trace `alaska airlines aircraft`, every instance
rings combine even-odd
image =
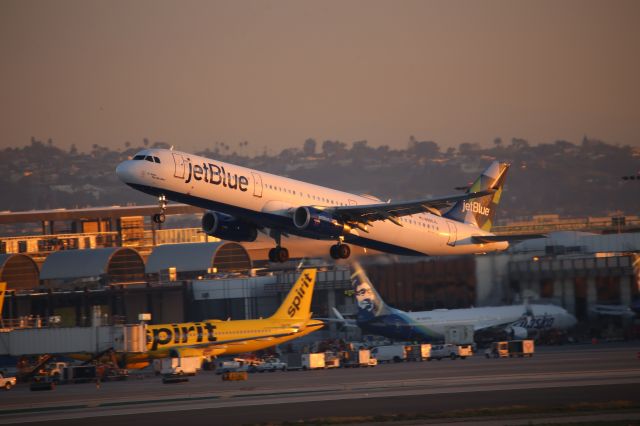
[[[382,202],[374,197],[355,195],[182,152],[163,149],[148,149],[119,164],[115,172],[122,181],[133,188],[158,197],[161,211],[153,217],[155,222],[163,223],[167,199],[196,206],[209,210],[202,217],[202,229],[208,234],[222,239],[240,242],[254,241],[259,230],[265,232],[275,240],[276,247],[269,251],[270,261],[283,262],[289,259],[288,250],[281,245],[281,237],[291,234],[316,239],[337,241],[331,246],[330,254],[334,259],[347,258],[350,254],[348,243],[385,252],[404,255],[442,255],[483,253],[507,249],[509,240],[520,240],[531,236],[497,236],[489,233],[509,165],[496,162],[490,165],[464,194],[439,198],[400,202]]]
[[[501,328],[513,333],[515,338],[526,338],[529,331],[553,328],[568,329],[576,324],[576,318],[560,306],[545,304],[518,305],[461,309],[440,309],[418,312],[407,312],[388,306],[379,295],[359,264],[354,263],[354,272],[352,276],[352,284],[358,309],[356,324],[363,332],[387,337],[399,340],[438,341],[443,340],[448,327],[459,326],[473,326],[475,331]],[[341,321],[347,321],[336,311]]]
[[[304,269],[298,279],[277,311],[270,318],[250,320],[209,320],[198,322],[151,325],[147,326],[147,352],[140,354],[126,354],[123,364],[130,368],[141,368],[147,365],[149,360],[157,358],[194,356],[211,357],[257,351],[309,334],[323,327],[324,323],[318,320],[312,320],[310,309],[316,278],[317,269]]]

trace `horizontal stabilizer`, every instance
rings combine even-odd
[[[476,244],[488,243],[501,242],[507,242],[511,243],[531,239],[547,238],[547,234],[516,234],[514,235],[496,235],[476,236],[472,236],[472,242]]]

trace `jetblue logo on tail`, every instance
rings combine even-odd
[[[472,201],[468,202],[462,202],[462,212],[470,212],[478,214],[485,216],[489,216],[490,212],[491,211],[489,207],[485,207],[477,201]]]

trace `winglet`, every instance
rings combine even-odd
[[[309,319],[311,315],[310,309],[313,292],[316,280],[317,269],[313,268],[311,269],[304,269],[296,282],[289,292],[287,296],[276,312],[272,315],[271,319]]]

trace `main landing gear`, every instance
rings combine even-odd
[[[350,248],[347,244],[339,243],[338,244],[332,245],[330,248],[330,256],[334,259],[346,259],[350,256],[350,252],[351,252]]]
[[[165,196],[166,195],[161,195],[158,197],[158,201],[160,209],[160,213],[157,213],[152,216],[152,219],[155,223],[160,224],[164,223],[166,218],[165,215],[166,208],[167,204],[167,200]]]
[[[281,247],[281,233],[277,231],[271,231],[270,235],[274,239],[276,243],[276,247],[269,250],[268,256],[271,262],[282,263],[286,262],[289,258],[289,253],[287,248]]]

